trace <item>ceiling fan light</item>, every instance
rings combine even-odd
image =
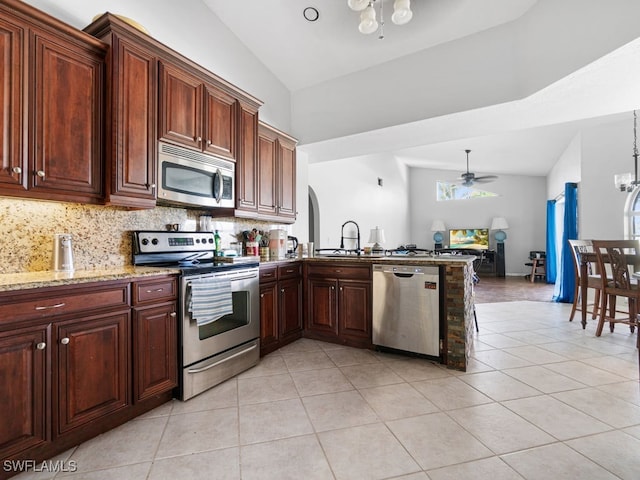
[[[395,0],[394,5],[394,12],[392,15],[392,22],[397,25],[403,25],[408,23],[412,18],[413,14],[410,8],[410,0]]]
[[[376,13],[373,6],[369,5],[366,9],[361,12],[360,18],[359,31],[364,34],[369,34],[373,33],[377,30],[379,25],[376,19]]]
[[[354,11],[361,11],[365,9],[369,4],[369,0],[348,0],[347,3],[350,9]]]

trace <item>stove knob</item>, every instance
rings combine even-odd
[[[202,244],[206,244],[207,242],[206,236],[205,238],[204,236],[201,240]]]
[[[153,238],[151,241],[152,244],[154,245],[158,245],[159,242],[157,238]]]
[[[144,246],[148,245],[149,241],[147,238],[143,238],[141,241],[142,245],[146,245]]]
[[[196,243],[200,243],[200,241],[197,237],[195,241]]]
[[[209,238],[208,241],[209,244],[213,244],[214,242],[215,241],[211,238]]]

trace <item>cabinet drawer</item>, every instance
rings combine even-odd
[[[177,277],[164,277],[151,280],[134,282],[133,291],[133,306],[150,302],[155,302],[175,299],[177,295]]]
[[[269,266],[262,266],[262,264],[259,268],[259,278],[261,283],[272,281],[277,281],[277,268],[275,265]]]
[[[294,263],[290,263],[278,266],[278,277],[280,280],[289,278],[293,278],[301,276],[302,265],[299,261]]]
[[[353,265],[331,264],[315,265],[309,264],[307,271],[309,276],[316,276],[326,278],[343,278],[367,280],[371,279],[371,270],[369,265],[357,266]]]
[[[72,292],[65,288],[57,293],[55,288],[43,294],[37,291],[30,292],[10,303],[0,303],[0,325],[7,322],[11,322],[50,317],[93,310],[129,306],[129,282],[118,285],[102,286],[98,284],[94,284],[89,288],[78,287]]]

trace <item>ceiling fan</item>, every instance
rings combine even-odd
[[[475,173],[469,171],[469,154],[472,150],[465,150],[467,157],[467,171],[460,176],[461,184],[466,187],[470,187],[476,183],[488,183],[498,178],[496,175],[490,175],[480,176],[476,177]]]

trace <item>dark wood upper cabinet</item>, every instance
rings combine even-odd
[[[297,141],[288,135],[260,121],[258,132],[258,213],[260,218],[288,223],[296,222],[296,159],[295,148]]]
[[[31,98],[29,138],[29,187],[33,193],[40,192],[45,196],[50,194],[64,195],[66,200],[77,196],[87,202],[99,203],[103,195],[102,147],[104,107],[104,52],[94,52],[82,46],[78,46],[45,31],[32,31],[30,41],[33,58],[30,71],[33,88]]]
[[[105,161],[106,179],[105,204],[137,208],[152,208],[156,205],[157,185],[157,106],[158,85],[157,52],[144,34],[111,14],[105,14],[84,29],[111,46],[107,57],[108,77],[106,123]]]
[[[212,84],[174,65],[160,61],[160,96],[159,133],[160,139],[236,161],[237,140],[236,133],[238,119],[237,100]]]
[[[238,210],[253,214],[257,213],[258,207],[258,114],[258,109],[241,103],[240,105],[239,124],[239,144],[236,169],[236,206]]]
[[[5,16],[0,19],[0,95],[1,107],[4,114],[0,116],[0,190],[5,191],[12,189],[25,192],[26,188],[26,178],[23,162],[22,147],[23,141],[22,130],[24,110],[22,106],[24,69],[19,66],[24,62],[25,44],[25,27]]]
[[[103,147],[106,44],[55,19],[21,2],[7,0],[0,4],[0,77],[2,81],[0,100],[5,113],[0,121],[1,149],[0,194],[85,203],[101,203],[104,197],[103,178]]]

